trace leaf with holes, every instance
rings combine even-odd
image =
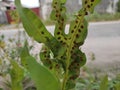
[[[38,63],[37,63],[36,59],[31,56],[30,55],[27,47],[27,43],[26,43],[22,51],[21,56],[21,61],[22,61],[24,66],[28,71],[29,72],[31,77],[34,81],[36,86],[37,86],[37,90],[60,90],[60,85],[59,80],[55,77],[56,76],[52,74],[51,71],[50,71],[45,67],[42,65]]]
[[[76,83],[76,79],[79,77],[80,71],[79,69],[86,63],[86,55],[81,51],[80,46],[82,46],[83,45],[87,35],[88,29],[88,24],[85,18],[86,15],[93,12],[95,7],[99,2],[101,0],[82,0],[83,2],[82,8],[79,10],[75,18],[70,24],[69,33],[67,34],[65,33],[66,21],[66,11],[65,4],[67,0],[53,0],[52,5],[51,19],[55,20],[55,25],[54,36],[53,36],[49,33],[45,27],[35,14],[31,11],[29,9],[21,8],[20,1],[16,2],[17,7],[24,26],[29,36],[33,37],[36,41],[44,43],[45,47],[44,49],[44,46],[41,52],[40,51],[40,56],[43,66],[44,64],[47,68],[47,69],[45,68],[40,64],[36,62],[34,58],[30,56],[27,49],[23,50],[25,53],[22,54],[23,58],[21,57],[23,59],[25,67],[27,68],[31,75],[31,76],[36,83],[37,87],[42,88],[42,86],[39,86],[38,81],[41,85],[45,86],[44,84],[48,83],[49,82],[45,82],[43,85],[38,78],[41,75],[38,74],[42,73],[40,79],[43,80],[44,76],[47,77],[46,74],[49,68],[50,71],[54,73],[61,83],[61,90],[69,90],[74,88]],[[57,82],[53,76],[49,75],[55,80],[54,84],[57,84]],[[56,90],[58,90],[58,87],[56,87]],[[46,72],[39,71],[42,70]],[[51,89],[52,90],[53,87],[50,87]],[[36,67],[31,67],[31,66],[35,66]],[[45,90],[47,89],[45,88],[44,88]],[[25,57],[28,56],[27,58]],[[30,17],[29,15],[30,13]]]
[[[83,4],[84,10],[86,10],[91,13],[93,13],[95,6],[99,3],[100,3],[101,0],[83,0]]]
[[[31,10],[26,8],[22,8],[21,3],[20,5],[20,0],[16,0],[15,2],[20,16],[22,20],[23,24],[24,27],[26,31],[29,36],[34,38],[37,42],[43,43],[52,50],[52,51],[55,55],[56,56],[57,56],[59,52],[58,51],[56,48],[62,49],[60,48],[62,48],[60,44],[47,30],[45,26],[41,21]]]
[[[62,5],[60,2],[60,0],[53,0],[52,5],[53,9],[51,14],[54,18],[55,17],[56,22],[54,35],[55,35],[56,38],[59,42],[60,40],[62,44],[63,43],[65,42],[65,37],[64,39],[65,33],[65,25],[66,17],[66,13],[65,15],[66,10],[63,3]]]

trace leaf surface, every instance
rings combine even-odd
[[[46,68],[40,64],[36,62],[36,61],[33,57],[29,56],[30,57],[26,57],[26,67],[30,73],[31,78],[33,79],[37,87],[37,90],[60,90],[60,85],[59,87],[60,84],[55,76]]]
[[[18,11],[21,19],[23,23],[23,25],[25,29],[29,36],[34,38],[36,41],[41,43],[41,42],[46,44],[46,43],[52,39],[53,39],[53,37],[47,30],[45,26],[39,18],[40,17],[36,16],[36,14],[29,9],[27,8],[22,8],[20,1],[21,0],[15,0],[15,1],[17,8]]]
[[[60,90],[60,84],[58,80],[55,76],[54,74],[53,76],[53,72],[52,74],[50,70],[49,70],[44,66],[40,64],[36,61],[36,59],[31,56],[30,57],[29,51],[27,47],[27,45],[26,43],[22,51],[21,55],[21,59],[22,63],[24,66],[28,71],[29,72],[32,79],[35,83],[36,87],[37,85],[37,90]]]

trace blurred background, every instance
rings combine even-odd
[[[120,3],[119,5],[120,1],[118,0],[101,0],[101,2],[95,9],[95,10],[94,14],[89,17],[90,22],[91,21],[106,20],[118,20],[120,16],[119,11],[120,13]],[[49,21],[47,22],[51,22],[49,20],[49,16],[52,8],[51,6],[52,0],[33,0],[35,1],[31,0],[21,0],[21,2],[23,6],[24,7],[32,9],[38,16],[44,20]],[[15,8],[16,8],[14,2],[14,0],[0,0],[0,23],[14,23],[14,21],[12,17],[13,16],[9,14],[12,12],[14,12]],[[67,13],[68,17],[72,19],[74,14],[78,12],[77,11],[81,8],[82,4],[82,0],[74,0],[74,2],[70,1],[72,0],[67,0],[66,6],[67,10]]]
[[[81,75],[85,77],[93,77],[89,80],[87,81],[90,83],[84,83],[84,87],[92,82],[97,82],[98,78],[107,74],[108,75],[110,80],[114,79],[113,81],[119,81],[120,84],[120,0],[102,0],[99,4],[95,9],[94,13],[86,17],[86,18],[89,22],[88,32],[88,36],[83,46],[81,47],[82,51],[86,53],[87,60],[87,64],[85,65],[81,71]],[[23,47],[24,40],[28,40],[30,44],[30,51],[35,57],[39,59],[38,55],[41,49],[41,44],[40,44],[29,38],[27,34],[25,33],[22,25],[19,21],[19,17],[16,11],[16,7],[14,3],[14,0],[0,0],[0,61],[4,59],[6,61],[5,57],[8,55],[8,57],[12,58],[19,61],[19,56],[21,47]],[[29,8],[42,20],[49,32],[53,34],[54,32],[54,22],[50,19],[50,15],[52,8],[51,6],[52,0],[21,0],[23,7],[28,8]],[[70,21],[74,19],[76,17],[74,16],[81,7],[82,5],[82,0],[67,0],[66,6],[67,10],[66,11],[67,19],[66,32],[69,32],[69,25]],[[3,67],[7,64],[0,66],[1,73],[0,71],[1,75]],[[116,79],[119,75],[119,78]],[[97,83],[95,83],[96,85],[97,87]],[[84,89],[82,90],[86,90],[88,89]],[[111,89],[109,90],[113,90],[115,89]],[[2,85],[1,82],[0,85]],[[109,84],[112,85],[114,84]],[[96,90],[98,89],[93,89]]]

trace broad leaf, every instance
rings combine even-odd
[[[26,8],[22,8],[20,1],[21,0],[15,0],[15,5],[16,3],[17,9],[18,11],[24,27],[25,29],[25,30],[30,37],[34,38],[37,42],[42,43],[43,43],[48,47],[49,47],[54,54],[54,56],[57,56],[59,52],[59,51],[57,50],[62,48],[59,42],[52,36],[50,32],[48,32],[45,26],[39,18],[39,17],[36,16],[35,13],[30,10],[31,9]]]
[[[30,56],[26,58],[26,67],[30,73],[31,78],[33,79],[37,87],[37,90],[60,90],[60,85],[59,87],[60,84],[56,77],[46,68],[40,64],[36,62],[36,60],[32,57]]]
[[[29,51],[27,45],[27,43],[26,43],[22,51],[21,55],[21,59],[22,63],[24,66],[28,71],[29,72],[32,79],[34,81],[36,86],[37,86],[37,90],[60,90],[60,85],[59,87],[60,84],[56,77],[54,77],[56,76],[52,74],[47,68],[42,65],[38,63],[37,62],[31,55],[30,57]]]
[[[21,3],[20,5],[20,0],[15,0],[15,5],[16,3],[17,9],[18,11],[24,27],[29,36],[34,38],[37,42],[41,42],[46,44],[47,43],[52,39],[53,39],[53,37],[47,30],[45,26],[39,18],[40,17],[35,16],[37,15],[29,9],[27,8],[22,8]]]

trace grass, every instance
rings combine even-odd
[[[100,14],[95,12],[95,13],[86,17],[88,21],[93,22],[107,21],[113,21],[120,20],[120,13],[110,14],[106,13],[104,14]],[[53,25],[54,23],[52,20],[48,19],[46,21],[42,21],[47,25]],[[69,25],[70,21],[72,21],[75,17],[76,16],[68,15],[67,15],[67,16],[69,20],[67,22]]]
[[[113,21],[120,20],[120,11],[119,13],[111,14],[106,13],[104,14],[100,14],[95,12],[95,13],[86,17],[89,22],[94,22],[107,21]],[[50,25],[54,25],[55,23],[55,21],[50,20],[52,19],[48,19],[46,20],[42,20],[44,24],[49,26]],[[69,20],[68,19],[67,24],[69,24],[71,20],[72,21],[75,17],[75,16],[68,14],[67,16]],[[3,28],[1,27],[6,26],[6,24],[0,24],[0,28]]]
[[[88,20],[92,22],[101,21],[109,21],[120,20],[120,13],[110,14],[107,13],[103,14],[94,13],[93,15],[89,15],[87,18]]]

